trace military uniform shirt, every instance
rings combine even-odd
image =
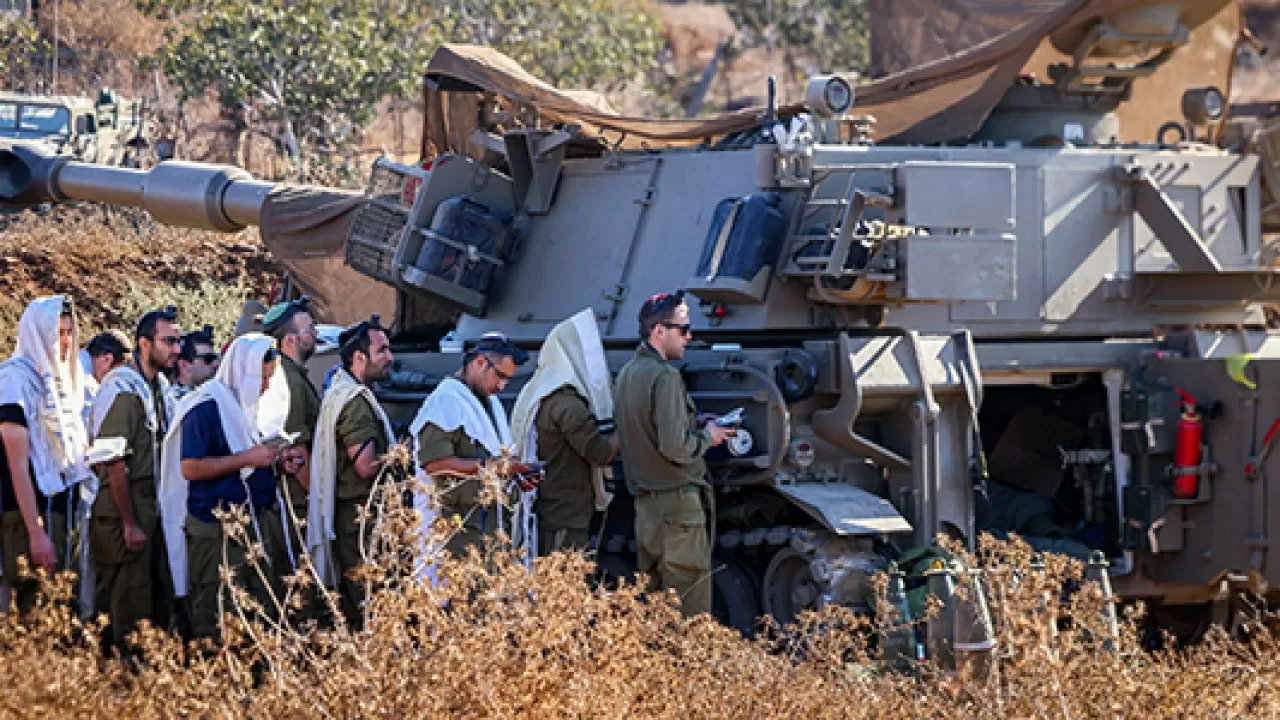
[[[490,455],[482,444],[472,440],[461,426],[451,431],[446,431],[432,423],[427,423],[418,436],[418,458],[424,469],[430,462],[451,457],[467,460],[473,459],[486,460]],[[463,512],[477,504],[480,491],[480,484],[477,478],[450,476],[441,478],[437,485],[440,492],[439,499],[442,508],[456,512]],[[492,423],[491,406],[481,398],[480,403]]]
[[[289,434],[298,433],[297,441],[311,447],[320,412],[320,397],[308,378],[304,369],[288,356],[282,354],[283,373],[290,393],[290,405],[284,428]]]
[[[540,521],[562,528],[587,529],[595,509],[592,476],[594,468],[605,465],[611,458],[612,446],[607,436],[601,434],[585,399],[571,386],[564,386],[541,400],[535,423],[537,431],[537,456],[545,465],[546,475],[538,490],[537,513]]]
[[[356,395],[340,412],[335,429],[338,459],[335,497],[341,500],[361,499],[367,497],[373,487],[373,479],[363,479],[356,473],[354,460],[349,457],[348,448],[370,442],[377,457],[387,453],[390,439],[386,437],[384,426],[364,395]]]
[[[281,354],[284,377],[289,390],[290,398],[289,410],[284,426],[285,433],[297,434],[296,442],[303,443],[310,452],[313,443],[315,429],[318,422],[321,402],[319,395],[307,376],[306,371],[289,356]],[[305,511],[307,492],[296,477],[290,476],[286,481],[289,500],[298,511]]]
[[[706,470],[703,454],[712,446],[709,431],[697,427],[695,406],[686,389],[679,371],[646,344],[642,344],[634,357],[618,374],[615,417],[619,435],[625,478],[630,492],[673,490],[690,484],[707,485]]]
[[[96,437],[118,437],[126,439],[127,447],[124,459],[130,483],[155,482],[155,454],[167,423],[164,413],[164,401],[157,402],[157,429],[154,435],[146,428],[147,414],[142,398],[135,394],[123,392],[117,395],[102,422]],[[105,467],[99,467],[96,472],[101,482],[99,497],[104,499],[96,505],[94,512],[113,517],[119,517],[113,498],[107,490],[109,483],[109,477]],[[153,399],[162,397],[158,382],[152,381],[151,387]]]

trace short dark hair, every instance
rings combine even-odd
[[[114,364],[122,362],[125,355],[132,352],[132,344],[125,333],[118,330],[112,329],[101,332],[92,338],[86,347],[86,351],[93,359],[105,355],[111,355]]]
[[[194,362],[198,354],[196,348],[201,344],[214,345],[213,326],[206,324],[203,328],[185,333],[180,336],[180,358],[189,362]]]
[[[347,328],[343,330],[339,336],[339,354],[344,369],[351,370],[356,352],[363,352],[367,357],[370,353],[373,331],[387,331],[380,325],[380,315],[374,313],[370,318]]]
[[[677,308],[684,303],[685,293],[683,289],[673,293],[660,293],[650,296],[641,307],[638,316],[641,339],[647,340],[654,329],[662,323],[670,321],[674,315]]]
[[[492,360],[508,357],[519,367],[528,361],[528,353],[509,340],[504,334],[497,332],[490,332],[484,334],[464,355],[464,367],[477,357],[482,355]]]
[[[178,319],[176,306],[170,305],[163,309],[149,311],[140,318],[137,324],[135,334],[135,342],[143,338],[154,341],[157,327],[160,321],[176,323]]]

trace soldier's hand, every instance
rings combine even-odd
[[[147,540],[146,534],[140,527],[134,524],[124,525],[123,537],[126,549],[130,552],[137,552],[143,549]]]
[[[257,445],[242,453],[242,459],[245,463],[244,467],[265,468],[270,468],[273,464],[279,454],[279,450],[269,445]]]
[[[43,527],[38,527],[28,533],[28,537],[30,549],[30,558],[33,563],[50,571],[55,570],[57,555],[55,547]]]
[[[723,443],[729,438],[733,436],[736,432],[736,428],[726,427],[711,423],[707,427],[711,437],[712,445],[717,446]]]

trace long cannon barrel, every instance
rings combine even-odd
[[[50,154],[30,145],[17,144],[0,149],[0,205],[20,207],[71,200],[98,202],[144,208],[160,223],[177,226],[231,232],[259,223],[264,202],[275,184],[256,180],[244,170],[231,166],[174,161],[163,162],[148,170],[109,167],[78,162]]]

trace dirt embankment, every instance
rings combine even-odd
[[[171,302],[182,306],[184,324],[213,322],[222,336],[228,335],[240,302],[249,296],[265,296],[279,268],[260,242],[257,230],[228,234],[159,226],[141,211],[82,206],[0,215],[0,332],[0,352],[6,355],[12,344],[12,329],[26,304],[35,297],[56,293],[72,295],[81,314],[82,333],[112,327],[131,329],[140,309]]]

